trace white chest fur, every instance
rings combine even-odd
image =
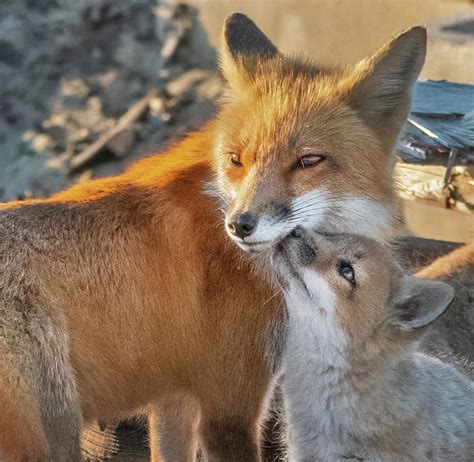
[[[290,460],[295,461],[314,460],[316,454],[329,451],[328,455],[337,448],[331,448],[329,436],[337,432],[336,422],[346,407],[343,402],[345,398],[343,377],[346,366],[346,355],[347,339],[343,331],[337,324],[335,313],[336,297],[326,281],[313,272],[302,275],[313,297],[309,298],[307,293],[303,292],[303,288],[296,285],[289,287],[286,297],[289,315],[289,323],[286,352],[284,356],[283,368],[284,372],[282,383],[288,421],[288,438],[290,442]],[[320,447],[322,440],[326,446]]]

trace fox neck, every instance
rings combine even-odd
[[[361,438],[372,431],[376,434],[380,415],[389,412],[392,425],[397,425],[398,418],[403,419],[403,410],[388,410],[392,397],[403,395],[412,383],[409,363],[400,352],[390,351],[387,357],[382,354],[375,357],[368,357],[353,351],[344,336],[330,321],[330,313],[315,317],[314,306],[310,309],[300,304],[299,306],[289,306],[289,324],[282,382],[284,395],[287,406],[290,436],[293,432],[293,438],[298,438],[311,432],[321,440],[333,440],[335,446],[339,445],[339,439],[344,435],[357,435],[361,432]],[[366,430],[360,429],[361,422],[366,422]]]

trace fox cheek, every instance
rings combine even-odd
[[[226,190],[226,194],[228,199],[230,208],[233,208],[237,195],[237,191],[232,184],[229,184]]]
[[[291,209],[289,203],[279,202],[271,202],[268,207],[267,212],[269,216],[274,218],[279,221],[285,220],[289,218],[291,214]]]
[[[235,200],[238,194],[238,189],[236,186],[227,175],[222,173],[218,172],[215,181],[215,188],[212,188],[216,191],[216,195],[225,203],[226,209],[233,208]]]

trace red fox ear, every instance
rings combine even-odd
[[[454,297],[455,293],[453,288],[446,283],[409,276],[405,276],[402,282],[401,291],[395,302],[395,315],[394,324],[400,329],[404,331],[411,331],[418,328],[425,327],[438,318],[448,308]]]
[[[252,68],[255,64],[257,59],[267,59],[275,57],[279,54],[278,50],[259,28],[246,16],[240,13],[234,13],[225,19],[223,30],[223,42],[221,54],[221,68],[225,76],[230,83],[234,80],[236,71],[241,70],[241,65],[247,72],[251,72]]]
[[[351,79],[354,83],[349,96],[350,103],[360,114],[364,121],[382,137],[382,141],[391,149],[392,149],[400,130],[408,115],[410,107],[412,88],[423,66],[426,53],[426,29],[422,27],[413,27],[399,35],[385,45],[371,57],[360,62],[356,65]]]

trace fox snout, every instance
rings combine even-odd
[[[276,279],[284,289],[290,289],[295,283],[303,288],[306,293],[309,293],[304,280],[304,274],[308,267],[313,266],[318,259],[319,249],[319,242],[316,242],[313,238],[314,233],[306,230],[301,227],[297,227],[288,235],[275,246],[271,256],[271,263]]]
[[[227,224],[227,228],[232,235],[237,237],[243,239],[251,235],[255,229],[257,224],[257,218],[255,214],[250,212],[245,212],[243,213],[239,213],[232,215],[230,219]]]
[[[294,228],[284,222],[289,214],[289,208],[282,203],[272,202],[267,204],[259,204],[250,210],[247,205],[242,208],[239,207],[228,214],[226,218],[226,230],[229,235],[239,246],[245,250],[256,251],[271,247]]]
[[[322,243],[319,238],[315,239],[316,234],[305,230],[301,227],[297,227],[282,241],[277,245],[277,251],[285,255],[287,259],[296,265],[309,266],[315,263],[318,253],[318,248]]]

